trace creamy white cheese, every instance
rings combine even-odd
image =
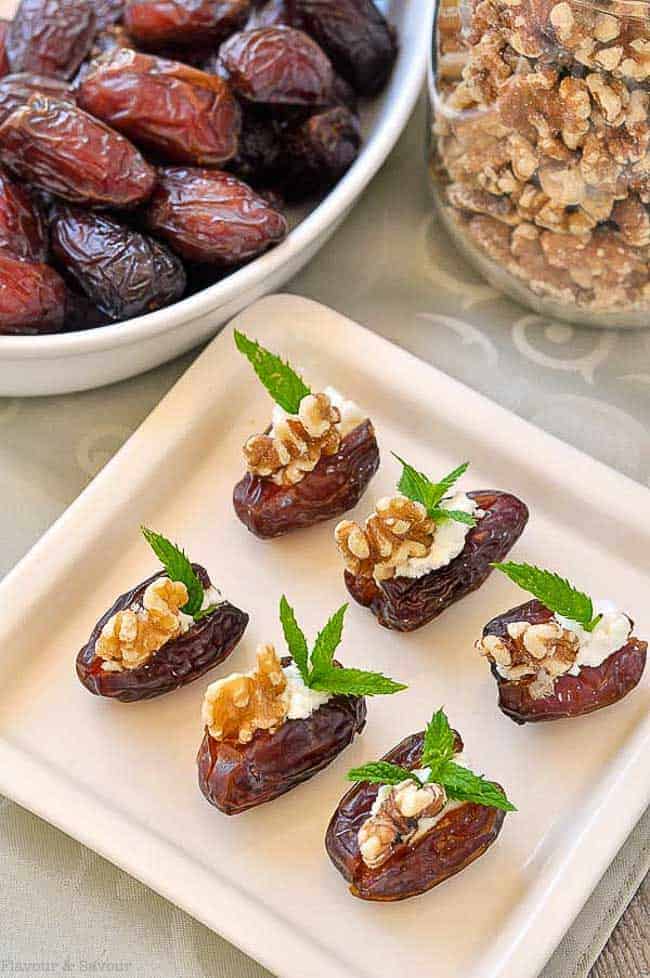
[[[286,717],[288,720],[307,719],[320,707],[325,704],[331,699],[333,694],[317,691],[309,688],[304,682],[296,664],[292,663],[283,668],[287,683],[284,695],[287,708],[287,713]]]
[[[625,645],[631,633],[631,623],[627,616],[619,611],[613,602],[604,600],[594,602],[594,614],[603,616],[592,632],[588,632],[579,623],[555,614],[556,619],[562,627],[575,633],[579,640],[579,648],[577,658],[570,672],[571,675],[578,675],[582,666],[598,667],[611,655]]]
[[[339,409],[341,421],[336,425],[342,438],[355,429],[367,419],[367,415],[362,410],[354,401],[347,399],[333,387],[327,387],[324,392],[330,399],[333,406]],[[271,435],[275,434],[278,424],[292,416],[276,403],[273,408]]]
[[[430,553],[423,557],[410,557],[406,563],[399,568],[398,576],[409,578],[419,578],[432,571],[446,566],[462,552],[470,526],[455,520],[447,520],[439,524],[436,528]],[[480,519],[476,502],[464,493],[460,492],[440,503],[441,508],[458,510]]]

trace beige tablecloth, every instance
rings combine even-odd
[[[650,479],[650,331],[629,333],[591,331],[545,321],[502,298],[476,276],[452,249],[430,211],[424,162],[424,114],[421,106],[394,155],[342,228],[303,274],[290,284],[290,290],[323,301],[372,328],[535,423],[647,485]],[[262,978],[266,972],[202,926],[106,862],[16,806],[0,799],[0,975],[124,974],[139,978]],[[87,484],[192,361],[190,356],[140,378],[98,391],[52,399],[0,400],[0,466],[3,504],[0,513],[0,574],[7,571]],[[543,973],[545,978],[584,978],[649,867],[650,816],[646,814]],[[650,972],[636,963],[625,978],[648,978]],[[649,937],[640,933],[629,938],[644,943]]]

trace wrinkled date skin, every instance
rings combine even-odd
[[[0,152],[3,162],[15,175],[39,188],[53,193],[70,202],[96,207],[131,208],[150,197],[156,178],[155,171],[128,140],[75,106],[62,101],[36,96],[26,105],[16,110],[0,127]]]
[[[306,720],[288,720],[273,734],[258,730],[250,743],[244,745],[233,739],[218,742],[206,731],[197,758],[200,789],[208,801],[226,815],[236,815],[275,799],[311,778],[330,764],[363,730],[366,720],[366,703],[363,697],[337,695],[316,710]],[[292,660],[285,658],[282,665],[288,665]]]
[[[114,319],[126,319],[161,308],[179,299],[185,291],[186,279],[184,268],[180,260],[159,242],[103,215],[76,208],[62,207],[54,218],[51,229],[52,246],[55,257],[62,266],[76,281],[88,298],[102,311]]]
[[[45,226],[38,206],[23,188],[9,179],[7,175],[0,171],[0,249],[9,251],[18,258],[37,263],[47,262],[49,248]]]
[[[169,45],[186,45],[203,44],[207,41],[217,43],[245,25],[250,9],[250,0],[130,0],[126,4],[124,20],[127,30],[142,48],[157,49]]]
[[[63,80],[25,73],[19,73],[6,76],[0,80],[0,125],[4,122],[16,109],[28,103],[32,96],[41,95],[72,104],[76,104],[76,97],[71,86]]]
[[[263,186],[277,182],[285,164],[285,152],[281,127],[265,107],[249,103],[243,104],[242,125],[237,154],[228,164],[228,169],[233,171],[239,178],[257,186]]]
[[[382,866],[375,868],[368,867],[361,858],[358,843],[358,831],[370,815],[379,788],[377,784],[361,783],[352,788],[342,799],[330,822],[326,836],[326,849],[333,863],[350,885],[351,894],[364,900],[385,902],[401,900],[424,893],[462,870],[486,852],[499,835],[506,812],[468,802],[450,811],[429,831],[413,844],[401,844]],[[424,737],[422,732],[406,738],[382,759],[410,769],[419,767]],[[460,738],[456,735],[456,751],[463,750]]]
[[[256,29],[235,34],[220,47],[220,60],[223,71],[238,95],[253,102],[276,105],[328,105],[334,85],[334,71],[327,57],[315,42],[303,32],[292,28],[280,26]]]
[[[23,335],[59,332],[63,328],[66,299],[65,283],[55,270],[44,264],[24,261],[9,252],[0,252],[0,334],[16,334]]]
[[[492,670],[499,692],[499,706],[503,713],[517,723],[548,721],[585,715],[615,703],[627,695],[640,681],[646,664],[647,643],[631,636],[623,647],[612,654],[598,667],[582,667],[577,676],[565,675],[557,678],[553,695],[534,700],[529,690],[533,677],[511,682],[500,676],[494,664]],[[517,621],[527,621],[534,624],[547,623],[554,615],[538,600],[532,600],[495,618],[486,625],[482,635],[507,636],[507,624]]]
[[[307,32],[314,38],[326,53],[339,73],[362,95],[371,96],[382,90],[388,80],[397,56],[397,46],[395,33],[371,0],[286,0],[292,22],[299,21]]]
[[[491,563],[502,561],[521,535],[528,520],[528,510],[524,503],[512,495],[497,491],[480,491],[467,493],[485,514],[467,534],[463,551],[446,566],[415,579],[400,577],[378,583],[374,579],[354,575],[346,570],[345,579],[349,592],[358,603],[369,608],[384,627],[404,632],[413,631],[432,621],[453,604],[480,587],[492,572]]]
[[[263,478],[247,473],[235,487],[233,497],[234,508],[240,520],[253,534],[263,539],[275,538],[295,529],[304,528],[341,515],[354,507],[362,496],[379,467],[380,457],[373,426],[370,421],[366,421],[344,437],[337,455],[321,458],[316,467],[294,486],[278,486],[270,478]]]
[[[64,330],[66,333],[92,329],[107,325],[114,321],[112,317],[103,312],[85,296],[68,287],[66,299]]]
[[[300,27],[300,24],[293,22],[289,13],[286,0],[269,0],[260,6],[254,7],[246,24],[246,31],[262,27],[285,26]]]
[[[169,167],[161,169],[158,183],[147,210],[146,219],[153,232],[166,239],[175,251],[188,260],[225,267],[237,264],[262,253],[285,237],[288,229],[286,219],[246,184],[226,172],[214,170]]]
[[[294,201],[317,191],[323,191],[338,181],[347,171],[357,158],[361,144],[361,131],[358,117],[343,105],[312,116],[288,136],[286,147],[286,166],[282,185],[286,198]]]
[[[7,48],[11,70],[15,72],[25,72],[68,79],[72,78],[90,50],[96,29],[95,15],[92,0],[22,0],[10,28],[7,39]]]
[[[144,148],[157,154],[162,161],[214,166],[229,159],[236,153],[241,122],[239,106],[227,83],[222,79],[181,63],[125,49],[118,49],[101,58],[81,82],[78,93],[79,105]]]
[[[0,77],[6,76],[11,70],[6,48],[6,42],[10,24],[10,22],[0,18]]]
[[[87,643],[79,652],[76,662],[76,669],[79,680],[91,693],[127,702],[132,702],[154,698],[191,683],[222,662],[229,656],[242,637],[250,617],[228,602],[221,603],[213,613],[196,623],[184,634],[162,646],[147,663],[135,669],[118,672],[107,672],[102,669],[102,660],[95,655],[95,645],[103,627],[114,614],[141,600],[148,585],[165,573],[161,571],[120,597],[102,617],[93,630]],[[198,565],[193,566],[205,589],[210,586],[210,581],[206,570]]]

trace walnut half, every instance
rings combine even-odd
[[[330,399],[325,393],[305,396],[301,401],[298,416],[290,415],[276,423],[272,434],[258,434],[249,438],[244,447],[249,473],[265,478],[270,477],[277,485],[290,486],[301,481],[308,472],[313,471],[322,456],[333,456],[339,449],[341,441],[340,430],[336,427],[342,419],[339,410],[332,406]]]
[[[378,580],[387,580],[399,574],[399,568],[408,562],[410,557],[424,557],[431,551],[436,527],[435,521],[428,516],[424,506],[401,495],[381,498],[376,505],[376,511],[367,519],[364,529],[352,521],[344,520],[335,528],[335,539],[344,558],[347,569],[356,576],[374,577]]]
[[[184,583],[171,581],[167,576],[156,578],[145,590],[142,599],[142,607],[133,607],[117,613],[106,622],[95,645],[95,654],[106,661],[103,667],[108,671],[120,671],[124,669],[135,669],[146,663],[165,643],[179,635],[184,628],[180,610],[188,601],[188,592]]]
[[[288,707],[285,692],[287,684],[282,665],[272,644],[258,646],[256,668],[245,674],[235,673],[210,685],[206,692],[202,707],[202,720],[210,735],[217,740],[235,739],[244,744],[249,743],[258,729],[275,733],[286,719]]]
[[[446,792],[442,786],[435,783],[420,785],[413,780],[407,780],[391,788],[375,814],[370,816],[362,825],[358,834],[359,850],[364,863],[371,868],[378,868],[388,859],[399,844],[408,843],[417,833],[420,819],[433,817],[441,812],[447,802]]]
[[[533,624],[524,621],[508,623],[506,636],[486,635],[476,643],[477,650],[497,666],[500,675],[507,680],[533,679],[529,690],[534,699],[543,698],[553,692],[555,679],[571,670],[576,662],[579,650],[579,637],[572,631],[563,628],[557,621]]]

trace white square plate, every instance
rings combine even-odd
[[[158,700],[128,706],[91,697],[74,678],[74,658],[98,617],[120,592],[152,572],[155,562],[137,530],[143,522],[180,541],[232,600],[252,615],[246,636],[228,663],[211,674],[210,679],[250,665],[258,641],[282,642],[276,608],[285,591],[311,636],[346,596],[331,523],[266,544],[250,536],[232,514],[231,491],[242,470],[241,444],[268,422],[272,403],[235,347],[230,327],[217,338],[106,468],[0,587],[3,682],[0,692],[0,791],[68,832],[182,907],[285,978],[394,978],[396,966],[410,978],[534,978],[650,799],[649,677],[621,704],[584,719],[520,728],[497,712],[494,680],[472,646],[487,619],[523,600],[523,594],[500,575],[417,634],[406,636],[382,630],[367,611],[351,605],[340,656],[347,664],[372,666],[411,684],[407,692],[369,702],[369,723],[363,736],[320,776],[270,805],[229,820],[210,807],[198,792],[194,756],[202,735],[198,711],[207,679]],[[509,489],[528,502],[531,521],[515,552],[517,557],[562,570],[596,597],[611,597],[637,618],[637,635],[650,633],[648,491],[525,423],[399,349],[322,306],[280,295],[250,307],[236,325],[298,364],[315,387],[333,384],[363,404],[375,422],[383,454],[383,467],[357,511],[363,517],[377,496],[391,491],[398,473],[390,449],[433,473],[446,471],[467,458],[473,462],[463,487]],[[441,703],[462,734],[475,767],[502,782],[521,811],[508,817],[497,845],[464,872],[418,900],[374,906],[354,899],[324,853],[323,836],[349,767],[377,757],[405,735],[421,727]]]

